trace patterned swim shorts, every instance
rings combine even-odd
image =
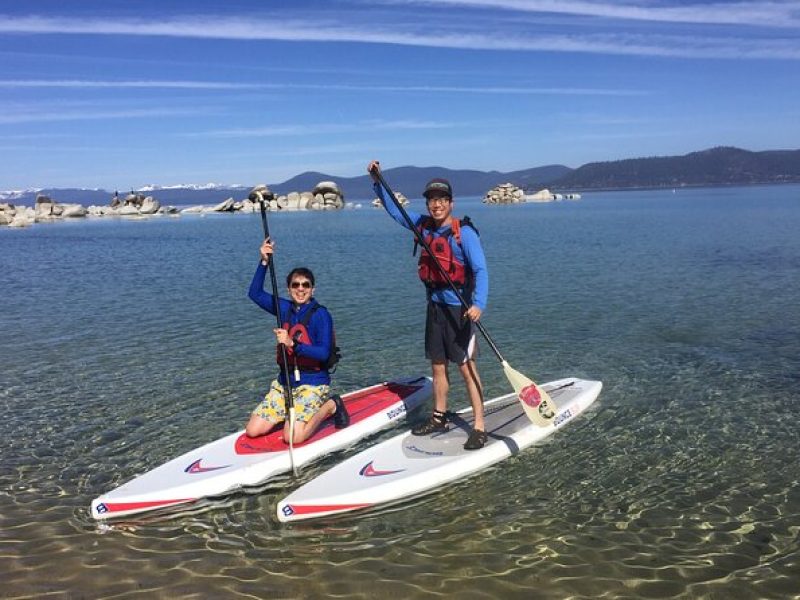
[[[326,385],[315,386],[309,385],[303,385],[292,389],[292,395],[296,418],[298,422],[307,423],[329,398],[330,386]],[[273,380],[269,391],[253,412],[253,414],[273,423],[278,423],[286,420],[285,400],[283,387],[277,380]]]

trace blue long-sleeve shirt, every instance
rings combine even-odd
[[[487,307],[489,284],[488,271],[484,254],[477,232],[472,227],[461,227],[461,244],[456,243],[454,236],[450,236],[449,241],[453,253],[456,259],[469,267],[473,273],[474,283],[471,298],[464,298],[469,302],[484,311]],[[402,214],[389,196],[389,192],[378,182],[375,182],[374,189],[383,206],[389,215],[400,224],[408,229],[411,229]],[[461,304],[456,294],[450,287],[441,289],[431,290],[431,300],[440,304],[457,305]],[[412,210],[405,209],[413,224],[418,227],[425,216]],[[435,238],[450,233],[450,226],[442,226],[431,233]],[[467,290],[460,290],[463,296]]]
[[[306,325],[308,332],[313,344],[295,344],[293,350],[296,355],[324,362],[328,359],[333,343],[333,320],[326,307],[320,306],[313,314]],[[265,291],[264,286],[267,269],[260,260],[251,282],[248,294],[249,298],[266,311],[274,315],[276,314],[275,306],[272,294]],[[301,321],[306,313],[316,304],[316,300],[312,299],[309,303],[297,306],[291,301],[285,298],[279,298],[279,304],[281,323],[288,323],[290,328]],[[301,370],[299,382],[294,379],[294,369],[290,357],[289,362],[289,369],[291,380],[291,387],[295,388],[301,385],[329,385],[331,380],[330,373],[326,370],[315,371]],[[285,385],[285,376],[281,368],[278,378],[281,384]]]

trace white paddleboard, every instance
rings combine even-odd
[[[95,519],[104,520],[160,509],[187,505],[200,499],[224,495],[244,487],[262,485],[269,477],[291,470],[288,446],[282,440],[282,427],[266,435],[249,439],[242,430],[191,451],[160,466],[93,500],[90,512]],[[294,464],[299,466],[331,452],[348,446],[366,436],[391,425],[431,397],[432,385],[429,377],[421,376],[380,383],[342,396],[351,418],[350,426],[336,430],[331,419],[326,420],[310,440],[294,446]]]
[[[602,382],[568,378],[542,385],[558,407],[558,412],[547,427],[532,424],[514,393],[485,402],[485,424],[489,442],[480,450],[464,450],[463,446],[472,428],[472,408],[458,412],[451,422],[449,431],[425,436],[415,436],[408,432],[398,435],[359,453],[338,464],[296,490],[277,504],[277,516],[282,523],[314,518],[396,502],[432,491],[446,483],[465,477],[517,453],[522,449],[552,434],[576,417],[595,401],[602,388]]]

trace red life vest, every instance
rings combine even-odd
[[[298,355],[294,352],[294,348],[286,347],[286,354],[289,365],[304,371],[319,371],[325,369],[330,370],[334,368],[340,357],[339,349],[336,345],[335,330],[332,334],[332,348],[331,353],[327,361],[320,361],[313,358]],[[313,345],[313,341],[309,333],[307,326],[314,312],[322,306],[315,302],[312,306],[308,308],[301,319],[294,325],[284,321],[282,327],[288,331],[290,337],[296,343]],[[276,347],[276,360],[279,366],[283,366],[280,343]]]
[[[450,231],[437,237],[432,234],[435,224],[432,218],[425,217],[418,227],[418,231],[432,251],[432,256],[423,247],[418,263],[418,274],[421,281],[429,288],[438,289],[449,287],[449,284],[435,263],[437,260],[449,276],[451,281],[458,287],[463,288],[471,282],[471,269],[457,258],[450,243],[450,238],[454,238],[457,244],[461,246],[461,224],[474,227],[468,217],[460,220],[454,218],[451,223]]]

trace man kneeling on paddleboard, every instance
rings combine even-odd
[[[328,310],[314,299],[315,279],[309,268],[301,267],[293,269],[286,278],[290,299],[279,298],[277,314],[273,295],[263,289],[268,265],[274,250],[274,243],[267,238],[260,247],[261,258],[249,289],[249,298],[272,315],[280,314],[283,327],[274,329],[279,348],[278,363],[281,368],[278,378],[272,381],[270,389],[251,415],[245,431],[249,437],[264,435],[280,423],[284,422],[284,438],[288,443],[290,425],[287,416],[284,386],[287,372],[296,416],[292,443],[301,443],[307,440],[325,419],[333,415],[336,428],[349,426],[350,418],[340,396],[330,394],[330,370],[337,359],[332,318]],[[288,365],[282,363],[281,343],[285,346]]]

